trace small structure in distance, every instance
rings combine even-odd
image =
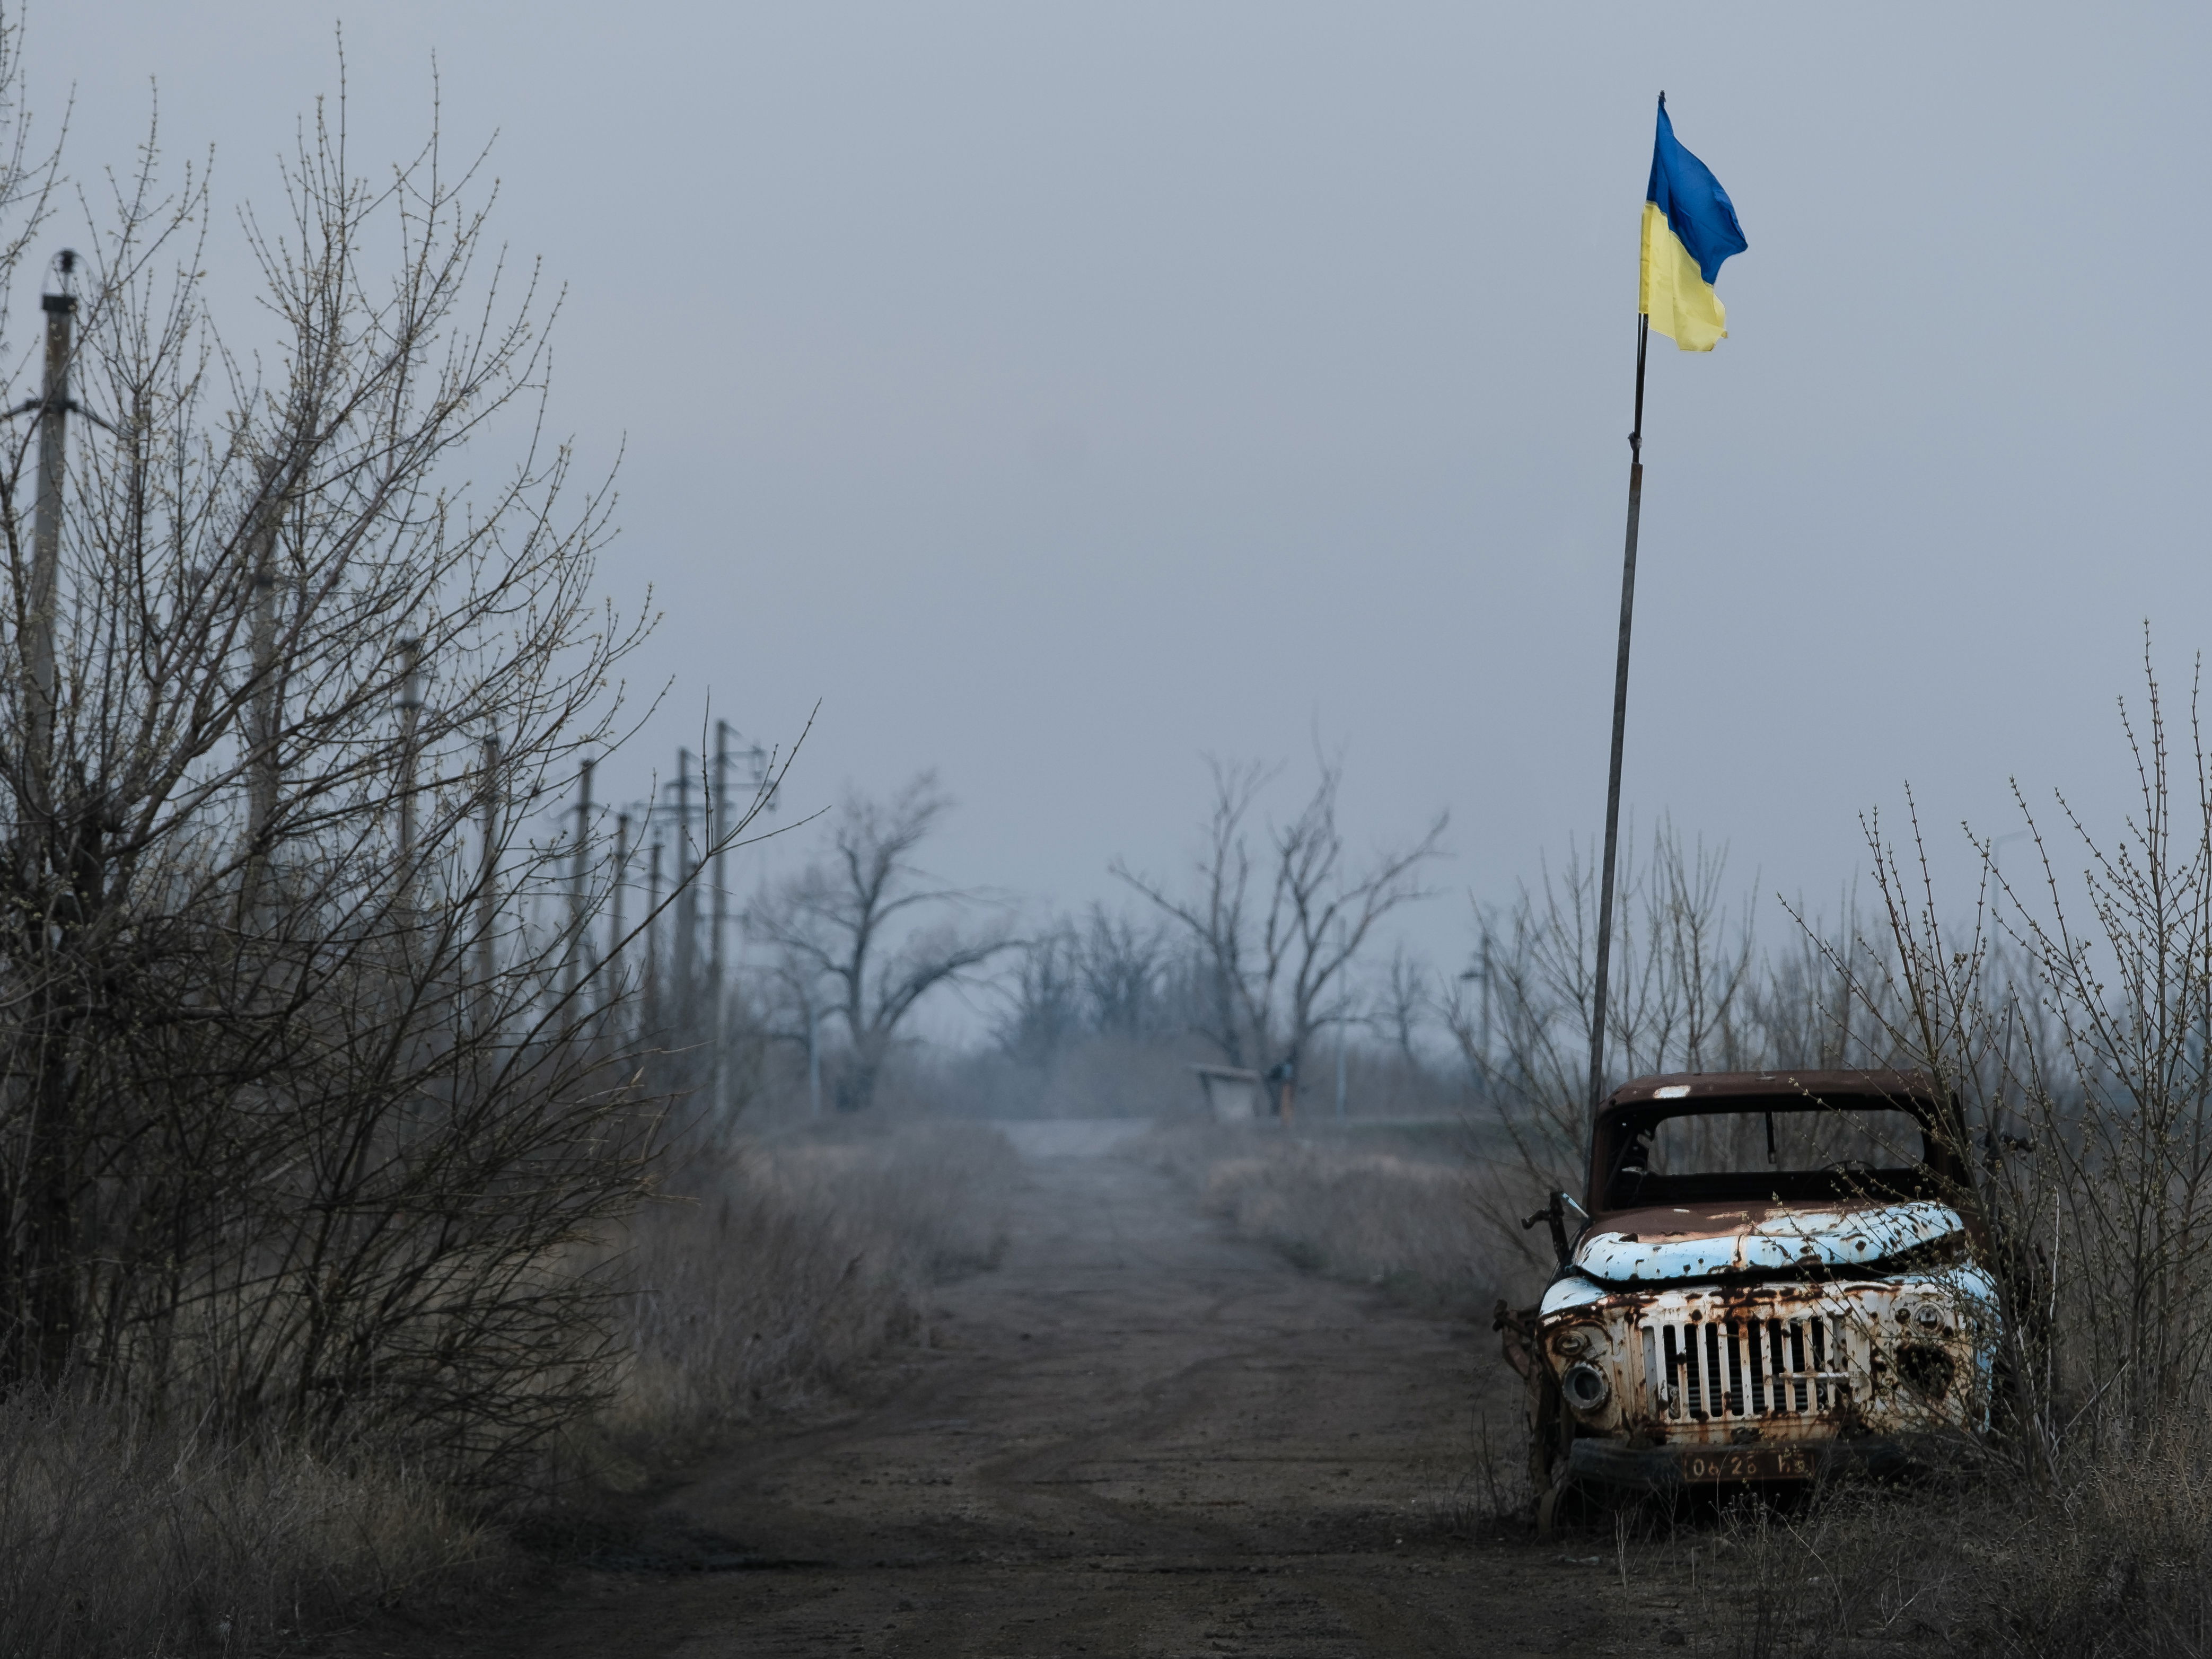
[[[1190,1068],[1200,1083],[1212,1115],[1219,1121],[1247,1121],[1268,1115],[1268,1103],[1263,1079],[1259,1073],[1251,1069],[1194,1063]]]

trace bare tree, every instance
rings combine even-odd
[[[996,1024],[1000,1049],[1016,1063],[1038,1070],[1047,1070],[1085,1027],[1083,941],[1073,926],[1064,921],[1032,936],[1020,945],[1011,980],[1004,987],[1008,1004]]]
[[[1113,872],[1188,934],[1201,959],[1209,995],[1194,1025],[1234,1065],[1276,1069],[1292,1084],[1316,1034],[1331,1016],[1325,1006],[1383,916],[1428,894],[1420,875],[1440,854],[1449,816],[1440,813],[1419,838],[1356,865],[1350,857],[1338,822],[1341,763],[1324,758],[1315,790],[1293,819],[1267,829],[1264,859],[1255,859],[1250,821],[1260,794],[1275,774],[1262,766],[1211,763],[1214,796],[1189,888],[1179,893],[1116,862]]]
[[[996,1030],[1002,1050],[1018,1063],[1047,1071],[1082,1038],[1103,1038],[1141,1042],[1179,1035],[1184,1026],[1169,985],[1176,968],[1162,927],[1140,926],[1094,902],[1082,921],[1066,917],[1046,925],[1019,945],[1016,968],[1000,987],[1007,1001]]]
[[[1017,942],[1002,921],[971,929],[960,925],[959,915],[978,902],[973,894],[933,884],[913,860],[915,853],[951,805],[932,773],[923,773],[886,803],[851,796],[836,817],[829,854],[750,908],[748,928],[788,958],[787,975],[819,975],[831,982],[849,1048],[834,1091],[840,1110],[858,1111],[870,1105],[899,1028],[921,998],[959,980]]]
[[[436,138],[378,184],[355,171],[340,105],[316,111],[282,178],[282,214],[246,220],[263,288],[253,337],[218,332],[202,246],[213,233],[204,180],[161,185],[152,143],[43,313],[76,325],[64,363],[72,399],[101,422],[62,459],[26,428],[0,455],[0,532],[13,580],[0,660],[0,1372],[21,1380],[91,1371],[125,1392],[188,1395],[222,1420],[319,1432],[375,1421],[465,1469],[491,1469],[594,1398],[607,1379],[599,1297],[573,1247],[622,1213],[642,1188],[650,1124],[627,1085],[619,1000],[562,970],[569,936],[605,895],[574,847],[530,838],[538,805],[621,734],[611,691],[640,635],[592,592],[609,496],[572,489],[568,452],[547,441],[545,309],[489,245],[473,167],[452,168]],[[0,201],[25,214],[21,161]],[[40,393],[41,433],[58,433],[61,412]],[[21,254],[21,238],[0,233],[0,269]]]
[[[1395,948],[1370,1024],[1390,1042],[1406,1065],[1419,1071],[1423,1064],[1415,1042],[1415,1036],[1437,1001],[1431,987],[1432,973],[1426,963],[1409,955],[1401,944]]]
[[[1093,903],[1080,939],[1077,965],[1092,1029],[1100,1036],[1145,1040],[1180,1031],[1182,1025],[1169,1006],[1169,981],[1174,969],[1165,935],[1158,926],[1143,929],[1127,918],[1109,914],[1102,904]]]

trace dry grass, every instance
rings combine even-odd
[[[678,1455],[756,1414],[804,1406],[848,1379],[858,1365],[921,1330],[921,1295],[929,1284],[993,1265],[1004,1245],[1004,1193],[1017,1172],[1014,1155],[1002,1134],[980,1124],[940,1121],[754,1142],[692,1163],[671,1182],[672,1196],[640,1218],[628,1267],[635,1289],[625,1303],[626,1339],[634,1357],[602,1430],[635,1455]]]
[[[1994,1659],[2199,1659],[2212,1653],[2212,1432],[2198,1411],[2130,1454],[2081,1460],[2055,1489],[2028,1487],[1991,1469],[1975,1478],[1879,1486],[1845,1485],[1812,1493],[1686,1497],[1671,1506],[1656,1498],[1584,1505],[1562,1548],[1574,1559],[1595,1551],[1620,1581],[1632,1616],[1659,1643],[1737,1659],[1850,1659],[1893,1654],[1966,1654]]]
[[[454,1586],[489,1574],[504,1558],[496,1540],[461,1516],[428,1480],[368,1460],[320,1461],[280,1444],[231,1444],[192,1425],[149,1424],[123,1407],[80,1395],[21,1391],[0,1404],[0,1655],[8,1659],[243,1654],[273,1650],[289,1637],[438,1583]]]
[[[1708,1604],[1717,1608],[1762,1607],[1757,1620],[1723,1619],[1738,1653],[1759,1656],[1850,1655],[1898,1643],[2014,1659],[2184,1659],[2212,1653],[2212,1474],[2204,1460],[2210,1435],[2195,1425],[2138,1455],[2086,1468],[2055,1493],[1982,1486],[1951,1494],[1897,1492],[1847,1494],[1792,1518],[1747,1509],[1731,1516],[1722,1531]]]
[[[159,1423],[84,1395],[20,1390],[0,1403],[0,1659],[146,1659],[275,1652],[377,1605],[469,1589],[514,1559],[497,1529],[422,1474],[365,1456],[317,1458],[280,1439],[244,1444],[191,1424]],[[921,1298],[931,1283],[994,1261],[1003,1240],[1001,1195],[1015,1170],[1012,1151],[995,1131],[965,1122],[921,1124],[756,1144],[684,1167],[673,1196],[641,1217],[624,1268],[635,1290],[622,1302],[631,1356],[613,1406],[568,1449],[595,1473],[674,1462],[745,1419],[815,1401],[921,1327]]]
[[[1267,1127],[1189,1125],[1158,1131],[1140,1144],[1137,1152],[1199,1188],[1208,1207],[1231,1220],[1243,1235],[1272,1243],[1307,1270],[1385,1287],[1404,1300],[1484,1308],[1498,1281],[1493,1237],[1476,1202],[1477,1172],[1453,1155],[1450,1137],[1438,1146],[1411,1139],[1375,1145],[1371,1136],[1295,1138]]]

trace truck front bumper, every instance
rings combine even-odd
[[[1870,1437],[1841,1440],[1804,1440],[1715,1445],[1679,1445],[1639,1448],[1605,1438],[1577,1438],[1570,1449],[1569,1472],[1577,1480],[1662,1491],[1693,1485],[1816,1480],[1845,1474],[1887,1475],[1903,1473],[1923,1462],[1901,1440]]]

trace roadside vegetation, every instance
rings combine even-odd
[[[810,1407],[852,1381],[857,1369],[895,1345],[926,1340],[928,1287],[994,1265],[1005,1246],[1006,1194],[1018,1176],[1012,1149],[994,1128],[965,1121],[908,1121],[747,1139],[686,1159],[670,1172],[659,1199],[636,1218],[623,1267],[629,1285],[617,1325],[626,1355],[616,1397],[589,1430],[608,1449],[650,1463],[679,1457],[750,1421]]]
[[[436,1477],[373,1434],[318,1443],[271,1431],[242,1436],[207,1414],[158,1412],[97,1381],[18,1386],[0,1401],[0,1655],[134,1655],[276,1651],[381,1605],[465,1600],[534,1570],[511,1533],[568,1539],[614,1499],[745,1429],[799,1419],[843,1398],[883,1357],[926,1340],[930,1287],[992,1264],[1003,1245],[1003,1202],[1013,1162],[1003,1136],[972,1123],[906,1122],[736,1142],[678,1160],[611,1257],[611,1334],[620,1354],[598,1408],[570,1419],[541,1457],[495,1492]]]
[[[1485,1176],[1469,1162],[1460,1124],[1444,1119],[1425,1123],[1321,1124],[1291,1128],[1200,1122],[1164,1123],[1126,1151],[1182,1180],[1203,1206],[1246,1237],[1270,1244],[1306,1271],[1382,1288],[1397,1300],[1460,1316],[1487,1318],[1499,1285],[1498,1246],[1480,1206]]]

